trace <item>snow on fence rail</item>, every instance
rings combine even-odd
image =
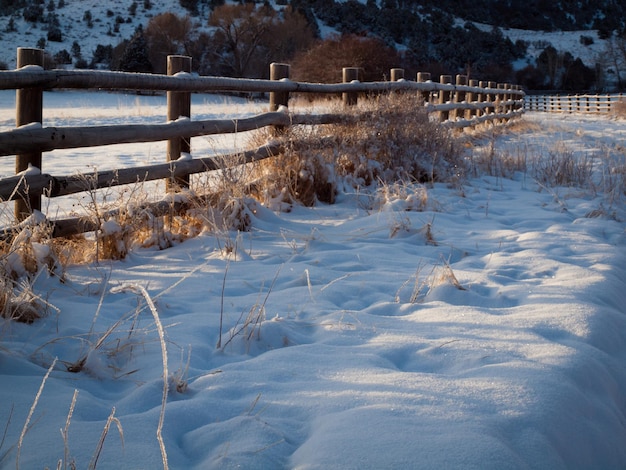
[[[0,180],[0,197],[2,201],[15,200],[15,215],[18,222],[27,219],[36,210],[41,210],[41,196],[54,197],[144,180],[166,179],[169,189],[188,186],[190,174],[212,171],[218,168],[216,161],[223,160],[222,156],[179,161],[180,155],[190,150],[190,137],[241,132],[269,126],[280,128],[301,124],[313,125],[328,124],[348,119],[349,114],[297,115],[288,112],[289,95],[293,93],[340,94],[346,106],[356,105],[360,94],[414,90],[422,97],[426,111],[437,114],[443,125],[456,128],[472,126],[488,121],[495,123],[505,122],[523,113],[524,92],[517,86],[470,80],[460,74],[453,85],[451,76],[441,76],[439,83],[432,82],[428,73],[419,73],[416,81],[405,80],[403,69],[391,69],[391,81],[363,83],[358,80],[361,68],[343,68],[343,83],[331,84],[303,83],[289,80],[290,67],[286,64],[271,64],[269,80],[193,76],[191,72],[191,58],[184,56],[167,56],[167,75],[83,70],[43,70],[43,49],[18,48],[17,70],[0,71],[0,89],[16,89],[16,129],[0,133],[0,156],[16,155],[16,176]],[[162,124],[67,127],[46,127],[42,126],[43,90],[52,88],[159,91],[167,91],[167,121]],[[168,140],[166,164],[58,178],[42,172],[42,152],[60,149],[92,147],[113,144],[163,141]],[[199,121],[191,121],[191,92],[221,92],[261,92],[270,94],[270,112],[248,118]],[[96,230],[97,225],[81,218],[52,220],[54,237]],[[270,157],[282,151],[279,146],[266,146],[243,153],[246,162]],[[152,209],[157,213],[163,212],[158,202]],[[6,229],[0,238],[10,236],[12,229]]]
[[[596,94],[540,95],[527,95],[524,100],[524,110],[529,111],[564,113],[583,113],[587,114],[606,113],[611,113],[616,112],[617,107],[626,103],[626,97],[621,93],[617,94],[606,94],[602,95]]]

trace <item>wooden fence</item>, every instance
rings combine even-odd
[[[618,106],[626,106],[626,97],[621,93],[617,94],[606,94],[602,95],[594,94],[552,95],[526,95],[524,102],[524,110],[529,111],[564,113],[582,113],[586,114],[607,113],[613,113],[617,111]]]
[[[18,221],[22,221],[41,208],[41,196],[54,197],[141,181],[166,179],[169,189],[188,185],[189,175],[218,169],[217,161],[222,161],[224,156],[179,160],[181,153],[188,152],[190,139],[199,136],[240,132],[271,126],[279,128],[302,124],[313,125],[338,122],[346,118],[346,114],[300,115],[288,113],[289,96],[294,93],[340,94],[345,106],[354,106],[362,94],[398,91],[414,91],[422,97],[424,106],[429,113],[436,113],[443,124],[457,129],[490,121],[497,124],[522,115],[524,94],[517,86],[470,80],[458,75],[453,85],[451,76],[441,76],[438,83],[430,81],[430,74],[420,73],[415,81],[405,80],[403,69],[391,69],[392,81],[363,83],[359,81],[360,68],[343,68],[343,83],[331,84],[302,83],[289,80],[289,64],[271,64],[270,80],[242,79],[219,77],[200,77],[190,74],[191,58],[183,56],[168,56],[167,75],[79,70],[43,70],[43,49],[19,48],[16,71],[0,71],[0,89],[16,89],[16,128],[0,134],[0,156],[16,155],[16,176],[0,180],[0,200],[15,200],[15,214]],[[167,121],[162,124],[67,127],[44,127],[42,121],[43,89],[68,89],[167,91]],[[44,173],[42,166],[42,153],[50,150],[101,146],[113,144],[163,141],[168,140],[166,163],[161,164],[74,176],[59,177]],[[270,111],[250,118],[196,121],[178,118],[191,116],[190,97],[192,92],[227,92],[270,93]],[[53,237],[97,230],[101,221],[90,221],[83,218],[49,220],[53,228]],[[248,162],[270,157],[282,151],[278,144],[244,152],[243,158]],[[172,208],[161,203],[151,208],[157,215]],[[13,229],[6,229],[3,234],[8,237]],[[33,167],[40,171],[25,171]]]

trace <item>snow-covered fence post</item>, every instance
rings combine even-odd
[[[455,91],[453,100],[455,104],[462,103],[466,100],[466,92],[457,89]],[[455,82],[457,86],[466,86],[468,79],[466,75],[456,75]],[[453,110],[452,119],[454,120],[463,115],[464,113],[457,108]]]
[[[484,102],[488,102],[489,100],[489,95],[486,93],[480,93],[478,97],[478,102],[482,103]],[[478,112],[479,117],[480,116],[489,114],[489,110],[486,106],[485,108],[481,108]],[[479,81],[479,87],[483,89],[483,90],[489,87],[489,82],[487,81]]]
[[[467,92],[467,102],[474,103],[478,101],[480,94],[473,92]],[[476,116],[478,116],[478,110],[474,109],[468,109],[465,113],[466,119],[471,119]],[[470,87],[478,87],[479,83],[478,80],[472,79],[468,81]]]
[[[168,121],[174,121],[180,118],[189,118],[191,114],[191,92],[181,92],[167,91],[167,117]],[[190,137],[177,137],[168,140],[167,147],[167,161],[174,161],[179,159],[183,153],[190,153]],[[191,57],[179,55],[169,55],[167,58],[167,75],[171,76],[181,73],[191,73]],[[177,188],[185,188],[189,187],[189,175],[184,175],[168,179],[166,183],[166,187],[168,191],[174,190]]]
[[[418,72],[416,77],[417,81],[417,82],[422,83],[427,82],[431,80],[431,74],[427,72]],[[420,92],[419,92],[425,104],[429,103],[430,101],[431,92],[429,91],[422,91]]]
[[[519,95],[516,95],[515,99],[518,100],[517,104],[512,108],[516,111],[524,111],[524,100],[522,97],[521,99]],[[520,85],[513,85],[515,86],[513,88],[517,91],[522,91],[522,86]]]
[[[451,91],[445,90],[439,90],[439,104],[444,104],[449,102],[451,97]],[[452,84],[452,75],[440,75],[440,84]],[[443,110],[439,112],[439,118],[440,122],[443,122],[449,119],[449,110]]]
[[[272,112],[277,111],[282,106],[286,108],[288,107],[289,96],[289,92],[275,91],[270,91],[270,97],[269,110]],[[290,65],[282,63],[270,63],[270,80],[278,81],[284,79],[290,79]],[[282,126],[275,126],[272,131],[276,134],[280,134],[284,133],[285,128]]]
[[[495,111],[496,115],[505,111],[503,108],[502,102],[506,99],[506,95],[501,95],[503,94],[497,93],[495,101],[496,102]],[[506,84],[500,83],[497,84],[497,89],[500,90],[505,90],[506,88]]]
[[[491,103],[493,103],[493,105],[488,108],[486,108],[488,114],[495,114],[496,112],[496,104],[497,94],[493,93],[488,93],[488,97],[487,101]],[[498,84],[494,81],[488,81],[486,86],[490,89],[496,89]]]
[[[42,123],[43,95],[43,88],[24,88],[16,90],[16,128],[31,123]],[[30,194],[27,192],[24,194],[20,194],[20,198],[16,199],[15,206],[15,216],[17,220],[23,220],[34,210],[41,210],[41,194]],[[17,69],[27,66],[36,66],[43,67],[44,63],[44,50],[36,48],[17,48]],[[15,165],[16,173],[27,170],[30,166],[41,169],[42,165],[42,152],[30,152],[16,155]]]
[[[355,67],[344,67],[342,70],[342,77],[344,83],[348,83],[359,80],[359,68]],[[358,92],[343,92],[342,95],[343,104],[346,106],[353,106],[357,104],[358,100]]]
[[[404,69],[400,68],[392,68],[390,72],[390,80],[393,82],[400,81],[398,80],[404,79],[405,75],[404,74]]]

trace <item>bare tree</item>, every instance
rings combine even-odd
[[[243,77],[249,75],[251,64],[255,56],[270,30],[277,17],[276,13],[273,9],[266,7],[256,8],[254,4],[248,3],[241,5],[223,5],[216,8],[212,13],[209,19],[209,25],[216,28],[214,39],[215,43],[221,45],[221,60],[226,68],[230,68],[230,74],[236,77]]]
[[[180,17],[172,13],[163,13],[152,18],[149,22],[145,31],[145,35],[148,46],[148,53],[151,64],[152,63],[154,72],[159,73],[166,73],[167,64],[167,56],[174,54],[189,54],[188,48],[190,40],[190,33],[192,29],[192,23],[189,16]]]

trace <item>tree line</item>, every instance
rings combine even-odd
[[[50,63],[71,64],[78,68],[103,68],[126,71],[165,73],[166,55],[183,54],[192,57],[193,70],[199,74],[267,79],[270,62],[287,62],[292,64],[293,79],[321,82],[339,81],[341,66],[363,67],[366,80],[386,80],[390,67],[403,67],[409,78],[419,71],[429,71],[433,76],[463,74],[475,79],[517,83],[529,89],[559,89],[576,91],[602,89],[607,81],[622,83],[622,70],[626,68],[626,30],[620,21],[608,26],[610,48],[595,67],[588,67],[578,58],[558,50],[546,42],[537,61],[517,71],[512,64],[525,58],[530,43],[508,39],[499,27],[479,28],[472,22],[461,23],[449,11],[456,11],[470,16],[470,2],[454,2],[455,10],[448,0],[437,0],[438,7],[430,0],[368,0],[364,3],[357,0],[276,0],[277,8],[267,2],[227,4],[222,0],[178,0],[187,14],[165,13],[152,17],[147,24],[137,27],[134,34],[114,45],[98,45],[94,51],[80,51],[80,44],[74,43],[70,51],[61,50],[49,58]],[[48,42],[59,41],[62,33],[54,12],[55,0],[47,0],[47,14],[43,14],[44,0],[31,3],[17,0],[24,5],[23,14],[35,21],[45,18],[48,23]],[[517,0],[498,1],[498,8],[487,0],[471,2],[478,12],[494,7],[487,19],[496,11],[503,13],[502,5],[508,5],[508,24],[517,24],[510,17],[525,11],[537,2],[529,0],[522,6]],[[573,26],[583,22],[589,2],[581,0],[578,14],[570,17]],[[320,23],[335,28],[337,35],[322,39],[319,28]],[[581,45],[593,44],[593,38],[581,35]],[[118,15],[114,27],[131,20]],[[550,9],[564,9],[562,2],[552,2]],[[541,16],[548,7],[542,4],[534,13]],[[137,1],[129,7],[129,15],[136,13]],[[151,9],[151,0],[143,0],[143,9]],[[95,21],[87,10],[83,22]],[[30,18],[32,8],[39,8],[38,13]],[[43,37],[37,47],[46,48]],[[606,77],[606,69],[616,76]],[[593,22],[604,17],[597,13]],[[8,0],[0,0],[0,8]],[[56,0],[60,8],[63,0]]]

